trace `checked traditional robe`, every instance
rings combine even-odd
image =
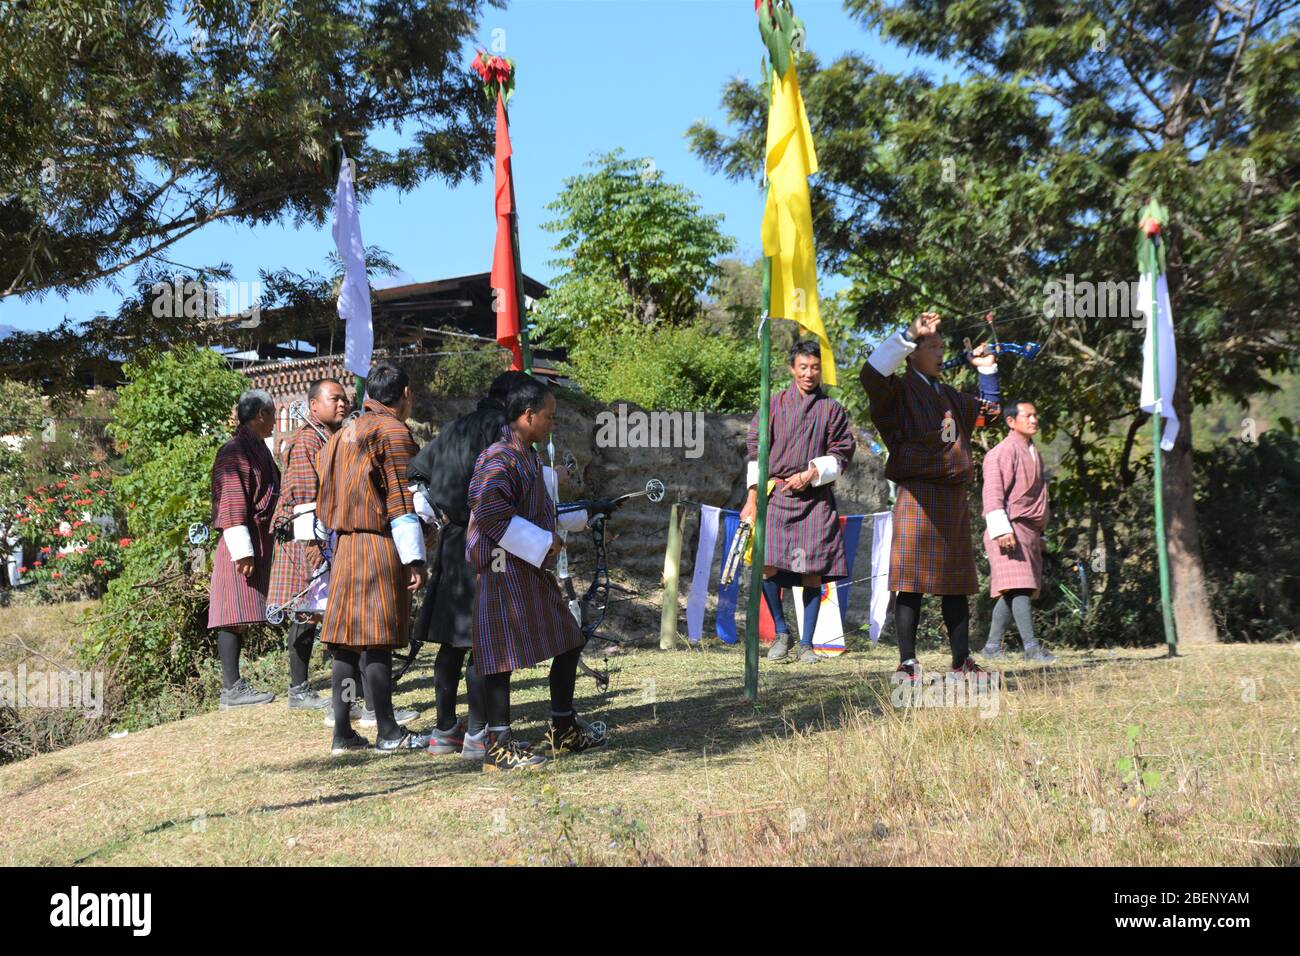
[[[315,429],[328,433],[328,429],[313,416],[309,420],[315,427],[305,423],[293,433],[282,449],[283,464],[280,497],[273,521],[273,527],[285,524],[293,531],[295,518],[307,513],[301,510],[317,501],[319,482],[316,458],[327,442]],[[299,540],[295,538],[287,541],[276,540],[270,587],[267,600],[270,605],[283,605],[304,589],[325,560],[324,542],[320,540]]]
[[[416,630],[417,639],[465,648],[473,646],[473,609],[476,571],[466,560],[466,533],[469,521],[469,486],[478,456],[500,437],[501,430],[506,424],[506,416],[500,404],[487,398],[480,400],[476,410],[451,422],[412,459],[407,475],[411,482],[422,481],[428,485],[430,501],[447,515],[448,523],[442,532],[438,550],[429,563],[429,579]]]
[[[916,346],[898,334],[885,341],[871,355],[859,374],[861,383],[869,398],[869,414],[889,453],[884,476],[898,485],[892,518],[889,591],[945,595],[976,594],[978,585],[970,523],[969,491],[974,475],[970,439],[979,417],[991,420],[996,414],[996,373],[979,375],[986,398],[960,392],[950,386],[930,380],[907,365],[902,375],[892,374]]]
[[[400,517],[415,514],[414,501],[406,480],[408,465],[418,448],[407,426],[386,406],[366,397],[363,414],[336,432],[319,455],[320,488],[317,503],[318,518],[338,536],[331,572],[330,592],[320,636],[321,642],[357,648],[394,649],[407,646],[410,620],[411,593],[407,588],[409,572],[401,560],[391,523]]]
[[[240,425],[231,439],[222,446],[215,457],[211,475],[213,508],[212,529],[222,533],[214,558],[209,601],[208,628],[215,629],[264,622],[273,553],[272,520],[280,488],[280,473],[266,444],[246,425]],[[250,556],[255,560],[253,572],[247,579],[236,570],[233,557]]]
[[[1032,589],[1035,599],[1040,591],[1044,547],[1043,534],[1049,514],[1048,490],[1040,457],[1033,445],[1012,432],[984,457],[982,501],[986,527],[984,542],[990,565],[990,592],[995,597],[1009,589]],[[1004,554],[995,538],[1007,533],[1015,534],[1016,548],[1011,554]]]
[[[802,491],[792,493],[780,479],[769,498],[766,524],[765,565],[802,574],[815,574],[829,580],[847,576],[847,566],[835,496],[831,485],[852,460],[856,446],[844,408],[818,388],[805,396],[794,382],[770,398],[769,421],[771,432],[768,478],[785,479],[816,464],[820,475]],[[750,425],[747,441],[747,484],[752,487],[757,483],[758,419],[757,413]]]
[[[469,487],[470,516],[466,540],[466,558],[477,573],[474,607],[473,657],[483,674],[506,672],[536,664],[583,645],[585,639],[560,590],[546,557],[556,526],[556,507],[548,489],[541,459],[506,426],[499,439],[478,457]]]

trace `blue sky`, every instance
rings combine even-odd
[[[495,38],[505,40],[505,54],[517,60],[518,87],[511,101],[511,125],[524,271],[545,282],[553,278],[551,235],[540,227],[551,217],[545,207],[594,154],[622,147],[629,156],[651,158],[667,180],[681,183],[698,193],[704,210],[725,215],[724,229],[738,240],[741,255],[757,255],[761,197],[756,184],[735,184],[711,173],[690,152],[683,133],[698,118],[722,122],[720,99],[724,84],[736,74],[755,79],[762,51],[751,0],[514,0],[506,10],[487,9],[480,24],[479,45],[490,49]],[[494,238],[490,161],[483,180],[453,189],[434,179],[403,195],[392,189],[371,195],[361,212],[364,241],[385,249],[412,279],[424,280],[489,270]],[[288,224],[248,227],[218,223],[171,246],[169,258],[192,266],[230,262],[239,281],[255,281],[258,268],[324,271],[333,244],[328,227],[297,229]],[[889,72],[944,71],[943,64],[886,44],[849,17],[838,0],[796,0],[796,12],[806,21],[809,47],[825,62],[855,50]],[[93,292],[24,302],[0,301],[0,324],[25,329],[51,328],[66,315],[77,320],[118,309],[122,296],[105,286]],[[387,148],[397,143],[387,134],[378,143]]]

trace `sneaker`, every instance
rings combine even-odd
[[[397,724],[402,725],[412,722],[421,716],[419,712],[403,708],[394,708],[394,720]],[[365,709],[357,722],[360,727],[371,729],[377,728],[377,718],[374,711],[369,709]]]
[[[607,743],[607,736],[602,733],[599,737],[571,721],[562,729],[553,722],[543,739],[541,746],[550,752],[553,757],[566,753],[578,753],[603,746]]]
[[[465,744],[467,726],[464,720],[460,720],[451,729],[443,731],[436,728],[431,732],[428,752],[432,755],[441,755],[461,752]]]
[[[310,687],[309,683],[305,682],[299,685],[290,687],[288,693],[288,709],[303,709],[316,710],[332,706],[328,698],[323,697]]]
[[[428,749],[431,737],[429,734],[421,734],[407,730],[404,726],[398,726],[399,736],[393,739],[377,738],[373,749],[379,753],[387,754]]]
[[[485,729],[476,735],[465,733],[463,739],[463,744],[460,754],[463,759],[470,760],[483,761],[486,757],[488,733]]]
[[[978,653],[983,657],[987,659],[1005,659],[1009,656],[1001,645],[987,645]]]
[[[768,661],[776,661],[785,660],[788,658],[791,647],[790,634],[783,632],[776,633],[775,639],[767,654]]]
[[[891,682],[896,685],[907,682],[914,686],[918,685],[922,682],[921,667],[915,659],[910,659],[901,663],[892,676]]]
[[[484,772],[493,771],[508,771],[524,769],[536,769],[548,763],[548,758],[535,752],[528,746],[512,738],[510,731],[506,730],[495,736],[488,732],[489,743],[483,765]]]
[[[357,751],[365,750],[370,747],[369,740],[352,730],[350,736],[341,739],[336,737],[332,744],[331,754],[337,756]]]
[[[968,656],[960,667],[950,668],[946,679],[951,682],[963,682],[972,678],[978,680],[987,678],[988,672],[979,666],[972,656]]]
[[[363,711],[362,705],[358,702],[353,702],[350,707],[350,722],[357,723],[361,718]],[[336,725],[331,701],[330,706],[326,708],[323,723],[325,727],[332,728]]]
[[[798,659],[798,663],[805,664],[815,664],[821,662],[821,657],[815,651],[812,645],[808,645],[800,644],[800,653]]]
[[[1025,653],[1025,660],[1044,663],[1054,663],[1059,659],[1047,651],[1038,644],[1031,648],[1026,648]]]
[[[274,693],[258,691],[251,687],[245,679],[241,677],[231,688],[221,690],[219,706],[222,710],[245,706],[264,704],[271,702],[275,697]]]

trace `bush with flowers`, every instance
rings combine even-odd
[[[21,572],[30,598],[40,601],[69,600],[103,595],[109,580],[121,571],[124,551],[132,542],[123,532],[122,511],[112,490],[112,474],[106,470],[95,469],[33,488],[13,509],[12,522],[24,541],[29,542]]]

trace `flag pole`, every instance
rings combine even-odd
[[[533,372],[533,360],[528,331],[528,323],[525,291],[522,271],[518,221],[518,211],[515,193],[513,171],[513,156],[511,156],[510,165],[511,231],[511,241],[516,287],[518,314],[519,339],[524,371],[531,376]],[[503,102],[502,109],[509,127],[508,106]]]
[[[762,312],[759,335],[760,339],[761,371],[758,417],[758,434],[756,504],[752,542],[752,564],[746,621],[745,662],[745,695],[750,701],[756,703],[758,699],[758,667],[760,606],[766,550],[766,518],[768,499],[767,492],[770,446],[771,335],[770,303],[771,299],[771,257],[763,257],[763,271]]]
[[[1160,372],[1160,324],[1157,288],[1158,270],[1155,241],[1148,243],[1151,281],[1148,320],[1151,324],[1153,388],[1158,411],[1152,414],[1153,472],[1156,543],[1164,633],[1169,657],[1177,656],[1176,632],[1172,612],[1164,514],[1161,433],[1164,408],[1161,401]]]

